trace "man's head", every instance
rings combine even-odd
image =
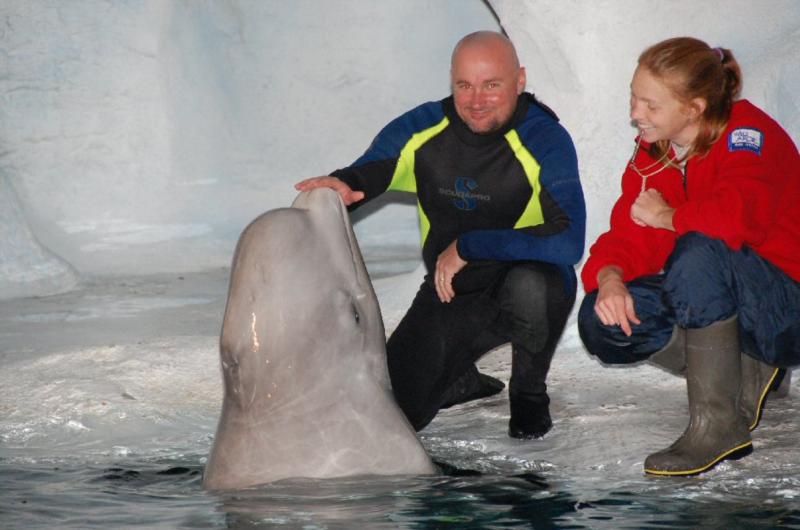
[[[499,33],[488,31],[480,31],[468,35],[459,41],[453,52],[451,63],[451,84],[456,110],[459,116],[474,133],[486,134],[496,131],[505,125],[514,113],[518,95],[524,91],[526,83],[525,69],[521,67],[514,47],[508,38]]]

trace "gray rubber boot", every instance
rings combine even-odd
[[[704,328],[686,329],[687,384],[690,418],[689,425],[681,437],[668,448],[647,457],[643,465],[647,474],[677,476],[695,475],[709,470],[722,460],[741,458],[752,451],[752,444],[746,418],[740,413],[739,400],[741,385],[741,355],[739,347],[737,316],[718,322]]]
[[[760,421],[764,405],[768,394],[778,380],[785,370],[770,366],[743,353],[741,361],[742,385],[740,404],[740,409],[747,422],[750,431],[754,430]]]
[[[684,376],[686,371],[685,333],[685,329],[675,325],[673,333],[668,343],[660,350],[651,355],[648,359],[649,362],[663,368],[669,372],[680,376]]]

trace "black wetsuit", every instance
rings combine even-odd
[[[365,191],[365,202],[390,189],[417,194],[422,236],[422,255],[428,274],[411,307],[387,344],[390,375],[398,402],[417,430],[425,426],[442,406],[446,390],[473,362],[491,348],[510,341],[514,346],[511,386],[512,417],[524,421],[526,396],[541,401],[546,398],[544,382],[551,358],[575,298],[576,282],[574,267],[583,253],[585,229],[585,208],[573,142],[552,111],[526,93],[520,96],[513,116],[503,129],[486,135],[474,134],[456,114],[452,98],[426,103],[392,121],[379,134],[366,152],[352,166],[331,173],[356,190]],[[456,239],[459,255],[469,263],[452,279],[456,296],[450,304],[441,303],[435,292],[432,275],[438,255]]]

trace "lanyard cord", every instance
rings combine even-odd
[[[678,161],[676,158],[669,158],[669,151],[665,152],[660,158],[651,164],[644,168],[640,169],[635,165],[635,159],[638,154],[641,144],[643,135],[640,133],[637,140],[633,153],[629,161],[629,165],[642,179],[641,191],[645,191],[647,179],[651,176],[658,174]],[[654,170],[652,169],[661,163],[661,166]]]

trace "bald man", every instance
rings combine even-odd
[[[416,430],[424,428],[441,408],[498,393],[504,383],[478,372],[473,363],[490,350],[508,342],[512,344],[509,435],[516,438],[540,438],[552,427],[546,379],[555,349],[575,299],[576,279],[574,268],[584,250],[585,208],[573,142],[552,111],[525,91],[526,74],[509,39],[499,33],[484,31],[465,36],[455,47],[451,61],[451,96],[439,101],[426,103],[393,120],[381,131],[365,153],[350,166],[296,184],[301,191],[323,186],[335,189],[351,210],[390,189],[416,193],[422,236],[422,253],[427,275],[406,315],[387,342],[388,364],[395,398]]]

